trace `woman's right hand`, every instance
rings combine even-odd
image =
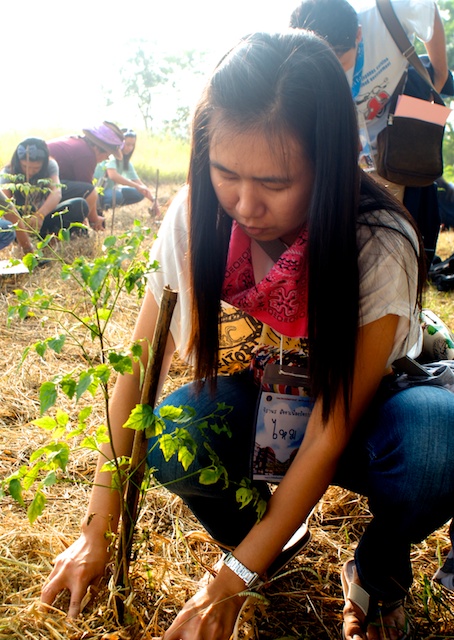
[[[66,589],[70,591],[70,603],[67,616],[74,618],[80,613],[82,601],[89,586],[97,583],[102,576],[110,556],[107,540],[103,534],[88,536],[84,531],[79,538],[56,558],[54,567],[41,591],[41,600],[43,604],[51,605],[60,592]]]

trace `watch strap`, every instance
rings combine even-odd
[[[255,572],[251,571],[236,558],[234,557],[232,553],[228,553],[223,559],[223,563],[232,571],[239,577],[244,581],[246,587],[249,588],[259,579],[259,575]]]

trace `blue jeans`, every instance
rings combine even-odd
[[[135,204],[143,200],[145,198],[135,187],[123,186],[112,189],[105,189],[103,195],[100,199],[102,204],[102,209],[108,209],[113,207],[114,191],[115,193],[115,206],[122,206]]]
[[[16,234],[11,222],[1,217],[0,218],[0,250],[5,248],[11,244],[15,240]]]
[[[389,601],[405,596],[412,581],[410,558],[410,544],[419,542],[454,516],[454,448],[451,443],[454,432],[454,395],[444,388],[419,386],[391,394],[380,391],[362,419],[340,461],[333,483],[367,496],[373,517],[356,549],[356,562],[361,581],[373,598]],[[225,545],[235,546],[244,538],[256,519],[254,509],[247,507],[240,510],[235,498],[236,482],[249,475],[254,419],[258,389],[245,373],[219,379],[214,396],[207,387],[198,394],[193,384],[188,384],[174,392],[160,405],[188,405],[194,407],[199,418],[210,414],[220,402],[235,406],[228,417],[233,437],[207,430],[206,435],[228,471],[230,483],[226,489],[221,481],[213,485],[200,485],[196,471],[211,463],[198,428],[190,424],[188,429],[198,444],[196,459],[186,473],[175,457],[166,463],[155,439],[150,440],[148,463],[154,470],[156,479],[182,498],[211,536]],[[258,481],[255,485],[266,499],[269,495],[268,485]],[[176,425],[171,423],[168,428],[173,431]]]

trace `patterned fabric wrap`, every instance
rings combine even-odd
[[[307,273],[307,227],[304,227],[297,239],[281,256],[264,279],[255,284],[251,255],[251,241],[238,224],[233,222],[222,296],[223,300],[246,312],[285,336],[294,337],[307,337],[308,322],[307,317],[308,278]]]

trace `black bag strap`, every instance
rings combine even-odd
[[[430,76],[427,70],[422,63],[416,53],[415,49],[405,32],[397,16],[390,0],[376,0],[376,5],[385,24],[390,34],[401,52],[408,61],[432,89],[436,94],[437,92],[433,84]]]

